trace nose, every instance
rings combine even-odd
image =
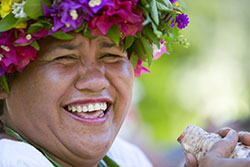
[[[75,88],[82,91],[84,90],[94,92],[100,92],[109,87],[110,83],[109,82],[102,71],[94,68],[95,69],[89,69],[85,71],[86,72],[80,74],[79,77],[75,83]]]

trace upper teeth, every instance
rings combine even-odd
[[[106,110],[107,108],[107,104],[106,102],[102,102],[100,103],[92,103],[81,105],[69,105],[68,108],[69,111],[76,112],[76,111],[79,112],[90,112],[98,110]]]

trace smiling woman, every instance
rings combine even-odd
[[[3,130],[0,134],[0,167],[101,167],[151,167],[152,165],[142,152],[136,146],[116,137],[129,109],[132,97],[133,77],[149,71],[141,65],[143,62],[152,63],[153,58],[158,58],[160,54],[168,53],[172,43],[178,43],[188,47],[186,40],[181,34],[180,30],[186,27],[189,22],[188,16],[184,14],[177,0],[79,0],[21,0],[17,1],[4,0],[0,2],[0,79],[1,83],[0,96],[3,105],[0,119],[3,123]],[[243,159],[238,161],[227,159],[228,155],[233,149],[239,139],[235,131],[226,129],[221,135],[226,137],[218,142],[206,155],[199,165],[203,167],[220,166],[249,166],[249,160]],[[188,167],[197,166],[195,158],[191,155],[187,155]],[[242,140],[247,146],[250,142],[250,134],[245,134]]]
[[[129,109],[132,97],[133,77],[149,71],[141,65],[144,61],[151,65],[155,53],[157,58],[171,48],[171,43],[178,43],[188,47],[188,44],[179,31],[188,25],[189,20],[176,0],[88,0],[21,0],[17,1],[9,0],[1,0],[0,5],[0,79],[1,83],[0,98],[3,106],[0,106],[3,110],[0,114],[3,125],[3,130],[0,134],[0,167],[11,167],[15,166],[22,167],[49,167],[53,166],[60,167],[115,167],[119,166],[126,167],[151,167],[152,165],[142,152],[135,146],[116,137]]]
[[[74,166],[95,166],[98,161],[105,155],[116,135],[128,110],[131,99],[131,89],[133,82],[133,68],[126,55],[120,47],[114,46],[107,49],[103,47],[102,51],[99,47],[101,43],[106,42],[112,43],[112,41],[106,37],[101,37],[91,40],[79,34],[74,34],[75,38],[69,42],[48,38],[38,41],[41,47],[36,60],[31,62],[21,73],[17,73],[10,85],[11,89],[11,93],[5,96],[5,110],[3,116],[4,123],[12,128],[26,140],[51,154],[51,156],[64,166],[70,164]],[[111,57],[108,54],[117,55]],[[53,50],[48,48],[54,48]]]

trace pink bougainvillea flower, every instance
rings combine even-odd
[[[12,73],[16,71],[17,71],[21,72],[24,68],[26,66],[30,63],[31,60],[35,60],[37,54],[37,50],[31,46],[19,46],[17,47],[11,48],[13,54],[7,54],[3,55],[5,56],[0,63],[0,64],[4,70],[6,70],[7,73]]]
[[[161,46],[161,49],[155,51],[153,57],[154,61],[155,60],[161,57],[164,53],[169,54],[169,52],[167,50],[165,45],[163,43]]]
[[[122,38],[124,38],[129,35],[135,35],[135,33],[139,31],[143,28],[142,23],[144,19],[142,15],[142,11],[139,10],[137,6],[137,0],[129,1],[116,0],[112,0],[112,1],[114,5],[104,6],[100,11],[100,15],[96,15],[89,23],[88,21],[88,26],[91,30],[92,31],[92,35],[96,36],[101,34],[106,35],[110,27],[115,23],[123,34]]]
[[[31,46],[29,45],[29,46],[22,47],[24,46],[22,46],[18,47],[16,51],[18,62],[14,64],[16,70],[20,72],[24,69],[24,67],[28,65],[30,62],[30,60],[35,60],[37,54],[37,50]]]
[[[42,29],[37,32],[32,34],[32,37],[36,39],[36,40],[39,39],[44,38],[48,35],[48,31],[47,30],[43,28],[44,29]]]
[[[138,59],[138,61],[135,70],[134,68],[134,73],[135,77],[139,77],[142,75],[140,74],[150,73],[150,71],[146,68],[142,66],[143,61],[140,59]]]
[[[18,38],[14,43],[18,44],[23,45],[27,43],[31,43],[35,40],[36,40],[46,37],[48,35],[48,31],[46,29],[42,29],[37,32],[33,34],[26,34],[24,30],[25,29],[17,29],[18,33],[17,34]]]
[[[21,72],[24,68],[25,66],[29,64],[30,60],[34,60],[35,59],[37,54],[37,50],[31,46],[15,46],[13,45],[15,40],[16,40],[13,28],[12,30],[10,30],[1,34],[0,37],[0,61],[1,59],[0,64],[1,68],[7,72],[8,73],[12,73],[16,71],[17,71]]]
[[[16,49],[15,45],[14,47],[13,45],[13,41],[15,41],[14,30],[10,30],[10,31],[5,32],[1,34],[0,39],[0,53],[1,59],[0,63],[2,67],[3,68],[7,71],[6,67],[13,63],[15,63],[17,62],[16,53],[15,55]]]

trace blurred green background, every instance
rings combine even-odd
[[[135,81],[135,93],[133,110],[136,110],[136,123],[127,120],[127,124],[136,124],[137,128],[136,132],[131,138],[133,140],[142,134],[141,136],[156,148],[166,149],[174,147],[177,145],[176,139],[187,125],[194,124],[204,128],[210,126],[218,128],[236,121],[247,121],[249,116],[250,68],[250,57],[249,53],[250,47],[250,0],[244,0],[236,1],[234,0],[183,0],[188,9],[187,12],[190,18],[190,24],[183,32],[191,45],[188,49],[178,46],[174,47],[171,55],[166,55],[155,61],[150,68],[151,74],[145,74]]]

